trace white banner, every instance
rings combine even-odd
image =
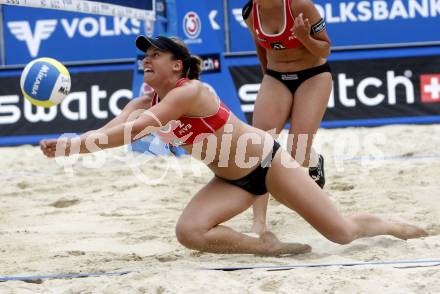
[[[148,20],[150,21],[155,20],[155,12],[151,11],[128,7],[100,2],[76,0],[0,0],[0,4],[39,8],[60,10],[76,12],[104,15],[123,17],[142,20]]]

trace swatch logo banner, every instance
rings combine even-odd
[[[0,136],[23,136],[44,134],[79,133],[102,125],[120,113],[133,96],[131,89],[131,76],[132,70],[115,70],[109,67],[106,71],[72,73],[72,83],[76,87],[60,104],[54,107],[46,108],[34,106],[20,94],[20,77],[16,75],[0,77],[0,121]],[[45,69],[41,69],[43,76]],[[36,87],[32,90],[39,91]]]
[[[405,57],[399,58],[335,61],[330,63],[332,69],[333,83],[333,89],[328,104],[327,110],[324,117],[324,121],[364,120],[376,119],[380,120],[405,117],[410,124],[412,118],[440,116],[440,75],[438,67],[440,56],[422,56],[420,57]],[[229,68],[233,80],[236,87],[242,110],[250,123],[261,81],[261,68],[257,65],[253,66],[234,66]],[[357,67],[352,67],[355,61]],[[362,67],[362,71],[357,70]]]
[[[261,68],[258,64],[254,66],[235,66],[229,67],[232,79],[236,88],[239,99],[241,106],[241,110],[244,114],[246,118],[248,123],[252,123],[252,119],[254,108],[254,106],[260,86],[261,81],[263,77],[262,75]]]

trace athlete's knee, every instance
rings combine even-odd
[[[189,222],[179,221],[176,226],[175,231],[177,239],[182,245],[190,249],[201,250],[205,245],[205,240],[204,235],[205,231],[195,224]]]
[[[349,226],[344,226],[338,229],[336,232],[332,233],[324,234],[325,237],[329,240],[333,242],[338,244],[345,245],[350,243],[354,240],[356,239],[356,234],[354,230],[348,225]]]
[[[307,149],[297,149],[295,150],[291,150],[291,155],[301,166],[306,167],[309,165],[310,155],[310,154]]]
[[[276,135],[276,128],[273,122],[270,120],[263,119],[259,118],[260,119],[257,118],[253,119],[252,125],[257,128],[268,132],[272,134]],[[254,117],[256,117],[255,115]]]
[[[329,240],[335,243],[343,245],[346,245],[352,242],[354,239],[351,234],[347,234],[341,233],[343,234],[338,234],[333,236],[327,237]]]

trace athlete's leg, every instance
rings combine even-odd
[[[283,128],[290,115],[293,98],[289,89],[282,83],[273,77],[268,75],[265,75],[262,81],[256,100],[253,115],[253,126],[268,131],[275,129],[277,135]]]
[[[290,145],[288,150],[291,151],[292,156],[303,166],[309,166],[309,160],[312,148],[313,138],[317,131],[326,110],[332,87],[332,80],[330,72],[325,72],[312,77],[303,82],[298,88],[295,93],[291,116],[291,125],[289,133],[290,134],[289,141]],[[313,165],[317,165],[318,155],[314,155]]]
[[[292,102],[293,98],[291,92],[282,83],[271,76],[265,75],[263,79],[256,99],[253,117],[253,126],[266,131],[270,131],[275,129],[275,134],[279,135],[290,115],[290,110],[292,107]],[[251,230],[252,233],[260,234],[266,230],[266,216],[269,194],[265,194],[258,197],[253,206],[253,224]]]
[[[184,210],[176,226],[176,234],[180,243],[189,248],[201,251],[216,253],[244,253],[266,255],[297,254],[310,251],[309,245],[281,243],[271,232],[265,232],[258,238],[254,238],[238,232],[221,224],[248,208],[255,201],[255,196],[242,189],[224,181],[215,177],[195,195]]]
[[[329,72],[325,72],[312,77],[304,81],[298,88],[295,93],[292,111],[291,122],[291,127],[289,132],[288,145],[289,150],[294,158],[304,166],[309,168],[309,175],[322,189],[325,185],[324,162],[324,158],[316,152],[312,146],[313,142],[313,137],[316,133],[326,109],[332,87],[331,76]]]
[[[368,214],[359,214],[348,217],[343,217],[325,194],[301,168],[291,168],[287,167],[287,157],[291,158],[287,151],[281,150],[276,155],[269,170],[266,178],[266,182],[268,189],[272,196],[280,202],[298,213],[317,230],[328,239],[336,243],[345,244],[359,238],[380,235],[392,235],[398,238],[405,239],[421,237],[428,234],[421,228],[412,225],[385,220],[376,216]],[[284,161],[281,160],[282,153]]]

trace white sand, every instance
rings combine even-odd
[[[308,243],[314,247],[312,253],[299,256],[278,258],[247,255],[218,255],[191,251],[180,245],[174,236],[174,226],[180,213],[193,194],[212,177],[207,169],[185,157],[177,161],[181,173],[171,169],[161,183],[145,184],[145,178],[158,178],[166,173],[169,160],[142,156],[136,159],[142,170],[132,168],[116,157],[126,156],[122,149],[102,152],[97,159],[107,158],[100,170],[84,167],[84,159],[97,161],[94,155],[84,156],[67,172],[53,160],[41,156],[38,147],[0,148],[0,276],[13,276],[132,271],[124,276],[107,276],[76,279],[59,279],[43,280],[40,284],[11,281],[0,283],[0,293],[349,293],[440,293],[440,267],[398,268],[391,266],[367,266],[293,269],[288,271],[251,270],[231,272],[207,271],[199,268],[225,266],[307,264],[376,261],[440,259],[440,126],[394,126],[366,129],[321,130],[316,142],[326,157],[327,193],[345,215],[358,211],[365,211],[391,218],[403,219],[422,226],[432,234],[427,238],[405,241],[385,236],[359,240],[344,246],[333,244],[320,235],[298,216],[275,201],[270,201],[269,228],[284,241]],[[251,214],[249,210],[227,223],[238,231],[247,232],[251,223]],[[358,156],[379,155],[378,160],[361,160]],[[190,166],[197,167],[202,175],[196,175]],[[144,182],[137,176],[142,171]]]

